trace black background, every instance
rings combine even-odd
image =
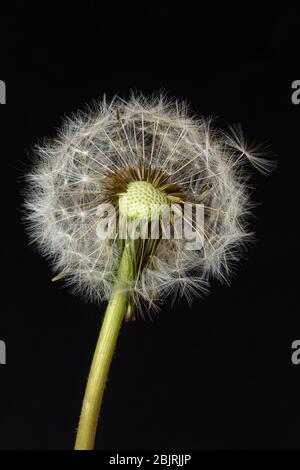
[[[7,105],[0,105],[1,165],[1,269],[2,273],[0,337],[7,344],[7,365],[0,367],[0,449],[72,449],[87,376],[105,306],[87,305],[60,285],[50,283],[51,271],[47,262],[29,246],[21,219],[23,176],[30,167],[30,155],[33,145],[44,136],[54,136],[64,117],[103,95],[128,97],[131,89],[148,94],[161,89],[178,98],[186,98],[195,112],[205,116],[218,116],[216,125],[223,128],[229,123],[240,123],[250,139],[268,142],[279,163],[278,168],[270,178],[254,175],[256,210],[251,225],[258,239],[238,268],[229,288],[213,281],[210,296],[195,300],[191,308],[185,303],[165,304],[159,315],[123,325],[109,378],[96,445],[97,449],[299,449],[300,389],[300,367],[291,363],[291,343],[300,337],[298,295],[298,179],[300,106],[291,102],[291,82],[300,78],[298,42],[300,22],[295,9],[278,7],[256,9],[241,5],[235,8],[215,5],[208,9],[182,4],[183,8],[140,3],[136,11],[115,6],[112,12],[98,2],[86,1],[68,8],[54,2],[39,11],[29,10],[25,4],[12,2],[10,12],[1,14],[1,49],[0,78],[7,83]]]

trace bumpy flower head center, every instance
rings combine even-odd
[[[128,183],[127,187],[127,191],[119,196],[119,208],[120,214],[128,219],[145,219],[150,220],[158,216],[169,206],[169,202],[166,193],[155,187],[150,183],[145,181],[136,181]]]

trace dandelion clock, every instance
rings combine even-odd
[[[271,163],[257,152],[255,147],[248,148],[239,127],[232,128],[228,135],[215,129],[209,120],[189,116],[186,104],[160,96],[149,98],[132,95],[128,102],[116,97],[109,104],[105,99],[92,111],[83,112],[66,121],[57,138],[36,148],[34,167],[30,175],[26,210],[31,239],[51,261],[55,270],[54,280],[64,281],[84,297],[98,303],[107,303],[106,309],[87,384],[74,449],[93,449],[103,394],[121,323],[144,316],[148,310],[159,309],[167,295],[184,296],[189,300],[207,290],[211,278],[228,279],[232,265],[239,259],[241,249],[251,236],[248,228],[247,219],[252,206],[249,198],[247,162],[263,172],[271,170]]]

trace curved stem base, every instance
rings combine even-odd
[[[110,366],[120,328],[126,312],[128,301],[127,287],[130,273],[130,261],[128,249],[125,244],[122,256],[115,285],[112,292],[105,314],[93,359],[86,388],[77,434],[75,446],[75,450],[91,450],[93,449],[103,395]]]

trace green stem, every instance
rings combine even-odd
[[[75,446],[75,450],[93,450],[101,404],[109,370],[119,331],[127,308],[128,300],[128,291],[127,286],[130,278],[131,268],[130,249],[125,245],[117,275],[117,279],[110,298],[106,311],[94,355],[87,383],[77,434]]]

